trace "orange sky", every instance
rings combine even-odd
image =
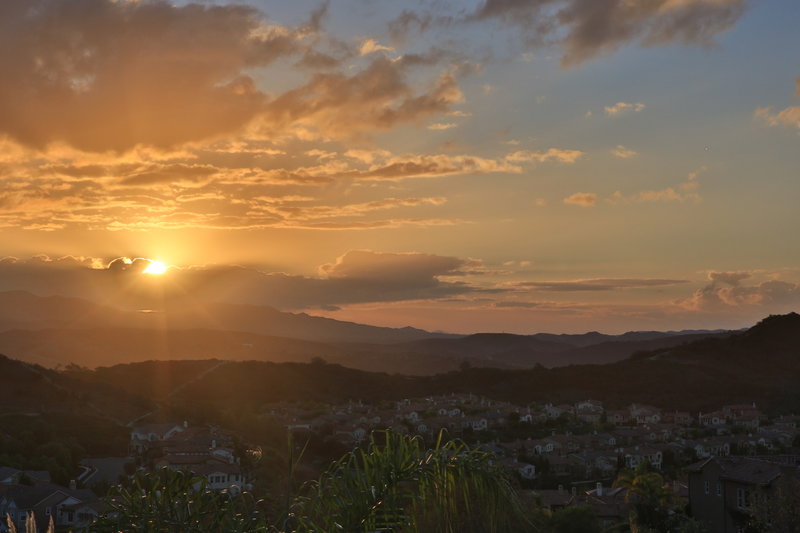
[[[607,1],[599,7],[588,0],[486,0],[424,4],[334,0],[330,2],[216,2],[8,0],[0,3],[0,46],[15,53],[0,56],[0,217],[0,289],[79,296],[134,307],[153,294],[268,305],[367,323],[455,331],[566,331],[743,327],[768,314],[796,310],[800,301],[800,250],[790,231],[797,226],[800,66],[797,62],[799,5],[791,0],[762,3],[728,0]],[[173,266],[164,276],[142,278],[146,263],[111,262],[120,257],[157,259]]]

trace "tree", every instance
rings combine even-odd
[[[554,533],[600,533],[602,528],[600,523],[592,508],[588,506],[574,506],[561,509],[555,512],[551,520],[552,529]]]
[[[614,483],[614,487],[623,487],[627,488],[626,501],[632,503],[630,522],[632,531],[668,531],[667,522],[673,511],[672,506],[674,495],[669,487],[665,486],[663,477],[658,473],[648,471],[649,463],[643,462],[638,465],[636,472],[624,468],[619,474]]]
[[[777,533],[800,533],[800,481],[787,474],[782,474],[773,484],[770,493],[762,491],[756,492],[751,495],[751,520],[749,526],[751,531]]]
[[[243,533],[247,532],[264,533],[271,531],[257,501],[249,494],[215,493],[206,489],[204,478],[164,468],[159,472],[140,472],[135,475],[130,488],[119,486],[114,487],[106,500],[111,510],[90,528],[90,532],[105,533],[119,532],[168,533],[179,531],[189,533]]]

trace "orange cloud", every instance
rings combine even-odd
[[[243,6],[172,5],[164,1],[124,2],[105,0],[69,2],[42,0],[32,10],[26,2],[0,2],[0,19],[15,31],[2,31],[0,46],[15,53],[0,57],[0,130],[27,145],[41,148],[58,141],[89,151],[126,150],[140,143],[166,147],[206,138],[238,130],[263,109],[267,99],[247,73],[249,69],[266,66],[279,58],[299,52],[303,31],[268,25],[258,10]]]
[[[755,117],[765,122],[770,126],[783,126],[794,127],[800,129],[800,106],[791,106],[774,113],[772,107],[761,107],[756,109],[755,113]]]
[[[594,206],[597,200],[597,194],[591,193],[580,193],[580,192],[571,195],[563,200],[565,204],[575,205],[583,207],[589,207]]]
[[[584,155],[584,152],[577,150],[568,150],[551,148],[544,152],[528,151],[517,151],[506,156],[506,160],[514,162],[524,162],[533,161],[542,163],[552,161],[571,164],[574,163]]]

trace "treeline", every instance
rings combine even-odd
[[[84,415],[60,413],[32,414],[19,414],[3,415],[0,420],[3,429],[0,433],[0,465],[13,467],[22,470],[37,470],[49,472],[53,481],[58,484],[68,485],[71,479],[75,479],[79,472],[78,463],[85,457],[121,456],[126,454],[129,435],[128,429],[112,423],[105,419]]]

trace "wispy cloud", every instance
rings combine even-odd
[[[548,162],[574,163],[586,154],[579,150],[575,150],[551,148],[543,152],[541,151],[517,151],[506,156],[506,160],[514,162],[527,162],[532,161],[541,163]]]
[[[595,279],[583,279],[567,281],[529,281],[510,284],[514,287],[539,291],[566,292],[597,291],[606,291],[667,286],[688,283],[688,280],[672,279],[648,279],[626,278],[599,278]]]
[[[610,153],[614,156],[618,158],[624,159],[628,159],[634,157],[639,154],[637,152],[622,145],[619,145],[612,149]]]
[[[790,106],[774,113],[772,107],[763,107],[757,108],[754,114],[756,118],[761,120],[771,126],[779,126],[792,127],[800,129],[800,106]]]
[[[573,194],[568,197],[564,198],[563,203],[571,205],[576,205],[582,207],[591,207],[595,205],[597,201],[597,194],[593,193],[585,193],[579,192]]]
[[[645,104],[639,103],[618,102],[612,105],[604,107],[605,114],[610,117],[614,117],[629,113],[638,113],[646,108]]]
[[[434,123],[427,126],[427,129],[435,131],[439,131],[448,130],[454,128],[459,125],[455,123]]]

